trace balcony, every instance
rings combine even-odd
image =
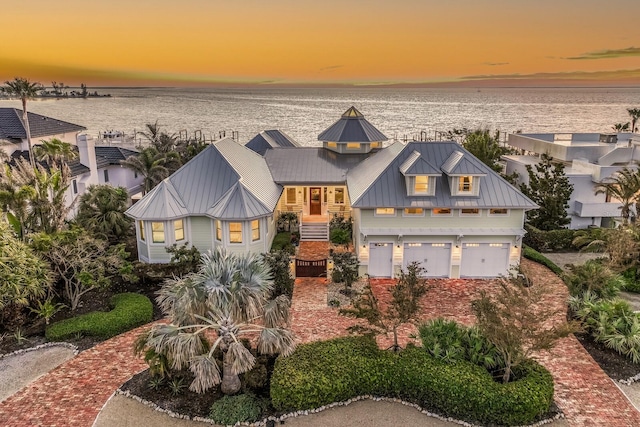
[[[580,217],[620,217],[622,203],[592,202],[585,202],[575,201],[575,214]]]

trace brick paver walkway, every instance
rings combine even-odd
[[[0,403],[0,426],[91,426],[103,405],[115,390],[131,376],[146,368],[146,363],[132,355],[132,346],[142,327],[102,343],[85,351]],[[556,386],[555,398],[571,426],[609,426],[613,427],[640,426],[640,415],[617,387],[591,358],[573,336],[561,341],[552,355],[542,354],[538,358],[552,373]],[[346,335],[346,328],[354,321],[340,315],[326,304],[326,279],[296,279],[292,309],[292,326],[300,341],[306,342]],[[426,319],[443,316],[468,325],[475,321],[469,305],[480,289],[490,289],[496,285],[493,281],[471,280],[431,280],[431,290],[424,296],[421,318]],[[535,282],[545,281],[555,288],[555,293],[548,303],[563,305],[566,298],[566,289],[559,279],[542,266],[524,260],[523,265]],[[383,305],[388,298],[386,289],[395,282],[391,280],[372,280],[372,287]],[[409,335],[415,332],[415,326],[408,325],[400,330],[400,342],[405,346]],[[391,336],[379,341],[382,348],[391,344]]]

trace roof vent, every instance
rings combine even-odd
[[[601,143],[614,143],[614,144],[618,142],[617,134],[600,134],[599,141]]]

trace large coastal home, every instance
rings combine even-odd
[[[414,261],[421,263],[429,277],[493,277],[506,274],[519,263],[525,211],[538,206],[455,142],[396,142],[383,148],[386,137],[352,106],[332,125],[319,135],[322,146],[304,147],[287,139],[256,137],[246,147],[228,138],[214,143],[151,191],[126,212],[136,220],[139,260],[155,263],[170,261],[165,247],[175,243],[190,243],[202,251],[222,247],[233,252],[265,252],[269,250],[276,231],[277,217],[284,212],[294,212],[301,222],[301,240],[328,240],[328,222],[335,214],[353,218],[353,245],[361,265],[361,273],[377,277],[395,277],[401,268]]]
[[[565,165],[565,173],[573,187],[573,191],[567,212],[571,220],[569,228],[578,229],[590,226],[603,226],[610,225],[612,220],[621,216],[621,204],[606,194],[595,194],[597,185],[601,183],[623,168],[636,169],[640,156],[640,150],[636,149],[640,142],[640,135],[629,133],[598,134],[594,133],[578,133],[570,134],[551,133],[547,134],[510,134],[508,140],[508,144],[523,151],[525,154],[504,156],[507,174],[518,173],[520,183],[528,183],[529,179],[526,166],[530,164],[533,169],[540,160],[540,155],[545,153],[551,156],[554,161],[561,162]]]
[[[143,178],[132,171],[121,166],[120,161],[138,153],[132,149],[110,146],[96,146],[94,138],[82,133],[87,128],[72,123],[28,112],[31,137],[33,146],[37,146],[41,140],[47,140],[55,138],[74,146],[78,154],[77,158],[67,162],[71,172],[71,181],[65,199],[68,206],[91,185],[107,184],[125,187],[131,197],[142,190]],[[0,108],[0,149],[6,153],[10,160],[20,158],[28,160],[29,156],[27,137],[22,117],[22,110],[14,108]],[[75,207],[70,213],[71,216],[75,215]]]

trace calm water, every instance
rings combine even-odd
[[[465,89],[398,89],[380,88],[304,89],[294,88],[224,89],[192,89],[145,88],[141,89],[105,89],[100,92],[113,94],[113,98],[49,100],[30,101],[30,111],[83,125],[91,135],[106,130],[121,130],[130,133],[158,120],[166,131],[175,132],[185,129],[190,133],[198,129],[208,138],[217,138],[221,130],[238,131],[240,141],[245,142],[261,130],[278,128],[283,130],[304,145],[317,145],[317,135],[335,121],[349,106],[354,105],[390,139],[419,136],[422,131],[432,139],[436,132],[464,127],[471,128],[484,127],[505,132],[608,132],[614,123],[628,121],[627,108],[640,107],[640,88],[607,88]],[[0,101],[0,106],[21,106],[18,101]]]

